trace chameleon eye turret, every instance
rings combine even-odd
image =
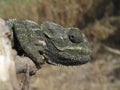
[[[84,38],[82,33],[79,29],[75,28],[71,28],[70,30],[69,28],[68,36],[70,41],[74,43],[79,43],[83,41],[83,37]]]

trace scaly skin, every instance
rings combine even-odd
[[[13,38],[14,48],[16,48],[18,52],[20,51],[32,59],[38,67],[43,64],[44,64],[45,61],[51,64],[58,64],[67,66],[80,65],[85,63],[89,61],[90,60],[91,50],[89,43],[86,38],[84,34],[77,28],[72,28],[74,27],[69,28],[65,28],[57,24],[50,22],[45,22],[40,25],[37,24],[37,23],[27,20],[22,20],[10,19],[6,21],[6,23],[10,28],[13,33]]]

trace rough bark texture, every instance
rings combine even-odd
[[[0,90],[21,90],[18,84],[16,76],[16,73],[28,73],[32,75],[36,73],[37,69],[34,63],[29,58],[25,57],[21,57],[16,54],[15,50],[12,49],[11,43],[9,37],[10,39],[11,34],[10,30],[8,28],[5,24],[4,20],[0,19]],[[26,86],[27,88],[26,88],[23,90],[28,90],[27,87],[28,83]],[[25,81],[30,79],[27,79],[23,82],[27,82]],[[24,84],[23,87],[25,87],[25,86]],[[29,71],[28,69],[29,67]],[[27,75],[28,77],[28,74]]]
[[[11,45],[10,41],[9,41],[8,37],[10,34],[9,29],[5,26],[5,22],[1,19],[0,20],[0,89],[3,90],[14,90],[12,89],[16,90],[20,90],[18,85],[16,75],[15,68],[15,64],[13,60],[14,59],[13,56]]]

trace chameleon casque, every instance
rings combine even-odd
[[[12,46],[15,48],[17,48],[18,52],[20,51],[24,52],[24,54],[32,59],[36,65],[38,67],[46,62],[51,64],[58,65],[71,66],[76,65],[80,65],[88,62],[89,60],[90,62],[90,56],[92,51],[88,41],[85,36],[81,31],[80,29],[71,27],[72,28],[65,28],[62,26],[55,23],[46,21],[40,25],[32,21],[26,20],[9,19],[7,20],[6,21],[7,26],[8,25],[10,29],[13,34],[13,40],[12,40],[14,45]]]

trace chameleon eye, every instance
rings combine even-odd
[[[73,43],[81,43],[83,40],[82,32],[79,32],[81,31],[75,28],[73,28],[71,29],[70,30],[68,34],[69,40]]]

